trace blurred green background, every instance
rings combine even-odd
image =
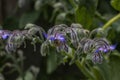
[[[83,25],[83,28],[87,29],[92,30],[96,28],[102,27],[106,22],[117,14],[119,13],[120,9],[113,8],[111,5],[111,0],[0,0],[0,29],[14,30],[18,29],[20,30],[24,29],[25,25],[28,23],[33,23],[42,27],[47,31],[49,29],[53,26],[57,24],[67,24],[68,26],[72,23],[79,23]],[[88,80],[84,74],[80,71],[78,69],[75,64],[69,65],[68,63],[64,64],[60,64],[59,66],[56,66],[55,55],[48,56],[43,58],[40,54],[40,44],[36,44],[37,46],[37,50],[38,51],[34,52],[33,47],[30,43],[30,41],[26,41],[28,46],[24,49],[22,45],[17,52],[18,53],[23,53],[22,58],[24,57],[22,70],[26,76],[25,80],[35,80]],[[112,53],[110,55],[110,62],[108,65],[106,62],[94,66],[95,68],[93,71],[95,75],[100,79],[97,80],[120,80],[120,57],[119,53],[120,49],[119,50],[120,44],[120,37],[119,39],[120,33],[120,20],[118,20],[118,21],[112,24],[108,30],[108,35],[107,37],[112,44],[117,44],[116,50]],[[18,63],[16,63],[15,60],[19,59],[21,55],[17,54],[14,54],[15,58],[8,58],[7,55],[2,55],[5,53],[1,45],[0,58],[0,77],[3,78],[3,77],[7,80],[22,80],[21,78],[17,78],[19,77],[19,73],[11,66]],[[118,2],[115,4],[118,8],[119,6],[120,0],[112,0]],[[8,65],[4,67],[3,68],[4,65]]]

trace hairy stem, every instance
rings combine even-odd
[[[88,78],[92,80],[96,80],[93,75],[86,67],[84,64],[84,58],[82,61],[76,60],[75,63],[79,70]],[[71,54],[68,54],[64,52],[62,53],[72,59],[75,57]]]
[[[85,64],[83,64],[78,60],[76,60],[75,63],[76,65],[84,75],[88,78],[92,80],[96,80],[95,79],[93,75],[84,65]]]
[[[97,17],[99,19],[104,23],[108,22],[107,21],[99,12],[95,12],[95,17]]]
[[[102,29],[103,27],[103,30],[107,29],[112,23],[119,19],[120,19],[120,12],[119,14],[115,16],[111,19],[104,25],[103,25]]]

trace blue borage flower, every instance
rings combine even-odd
[[[109,53],[115,49],[116,45],[110,45],[110,43],[104,38],[96,38],[98,39],[94,39],[94,48],[95,48],[93,52],[93,53],[92,61],[95,63],[101,63],[103,60],[103,55],[104,53],[108,54]]]
[[[50,44],[56,47],[58,52],[62,51],[63,50],[67,52],[68,52],[68,44],[67,46],[65,35],[61,33],[54,33],[54,34],[47,36],[47,40],[51,43]],[[46,34],[45,33],[45,35],[46,35]]]
[[[57,34],[54,34],[50,36],[48,36],[48,39],[52,41],[58,40],[63,43],[65,42],[65,36],[64,38],[63,34],[55,33]]]
[[[12,32],[8,39],[6,47],[6,51],[9,53],[13,51],[14,53],[19,46],[20,48],[20,46],[24,41],[24,36],[22,32],[23,31],[16,30]]]
[[[116,43],[115,45],[111,45],[110,48],[110,50],[113,50],[111,51],[115,50],[115,49],[117,45]]]
[[[23,35],[25,32],[24,30],[22,31],[17,30],[13,31],[4,30],[0,30],[0,37],[2,40],[6,40],[7,44],[6,44],[5,48],[8,53],[12,52],[16,52],[15,51],[21,44],[24,40],[22,39]],[[23,31],[24,31],[24,32],[23,33]]]
[[[1,37],[4,41],[5,40],[11,35],[11,31],[5,30],[0,30],[0,39]]]
[[[114,50],[116,46],[114,45],[109,45],[108,48],[102,47],[98,48],[93,54],[92,61],[95,63],[102,63],[103,60],[102,53],[108,53],[109,51],[113,51]]]
[[[65,31],[67,27],[66,25],[62,24],[61,25],[57,25],[48,30],[47,34],[43,33],[44,37],[46,37],[47,41],[48,41],[51,43],[49,44],[56,47],[58,52],[59,52],[63,50],[67,52],[68,52],[68,46],[66,36],[66,31]]]

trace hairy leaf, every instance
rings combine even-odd
[[[120,11],[120,0],[111,0],[111,4],[113,8],[119,11]]]
[[[111,80],[119,80],[120,78],[119,73],[120,75],[120,55],[111,55],[110,57],[110,61],[109,65],[110,63],[111,76]]]
[[[39,12],[35,11],[32,11],[34,12],[24,13],[21,17],[19,23],[19,27],[22,28],[28,23],[34,23],[39,17]]]
[[[79,0],[78,7],[77,7],[75,12],[76,22],[77,22],[83,25],[83,26],[88,28],[92,23],[95,11],[97,6],[97,2],[99,1],[96,0]]]
[[[51,46],[49,54],[51,55],[48,55],[47,64],[47,73],[49,74],[53,72],[57,67],[57,55],[56,50],[52,47]]]

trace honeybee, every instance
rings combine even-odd
[[[60,46],[64,44],[59,40],[59,39],[55,39],[54,42],[55,46]]]

